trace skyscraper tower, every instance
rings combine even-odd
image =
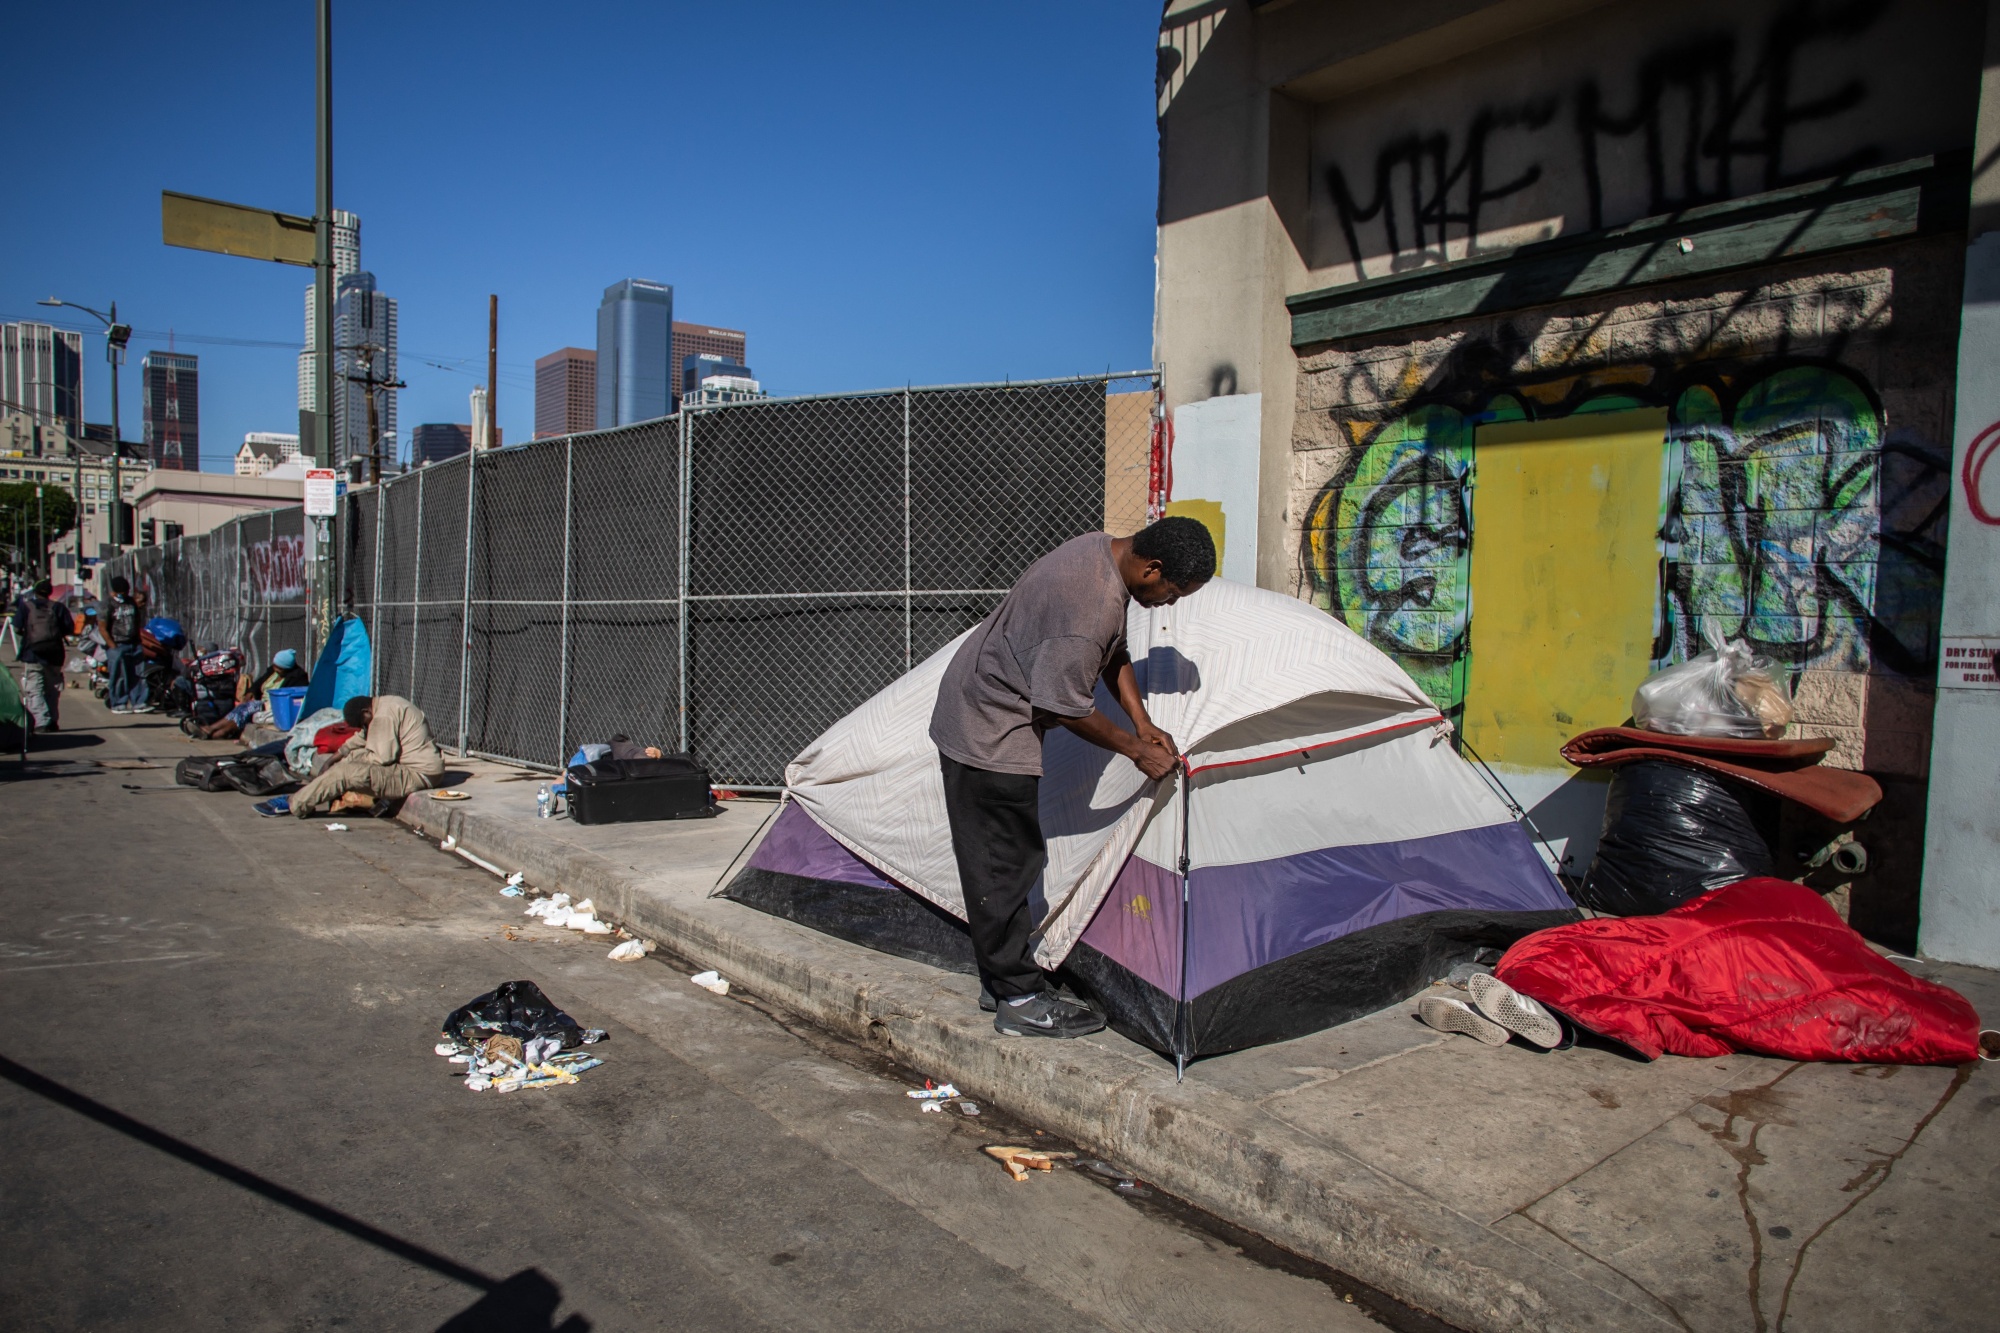
[[[301,416],[301,442],[309,441],[310,426],[306,424],[312,417],[316,404],[317,372],[313,350],[315,337],[316,287],[308,286],[305,290],[305,334],[298,362],[298,405]],[[357,214],[336,209],[333,213],[332,238],[332,256],[334,263],[334,287],[337,305],[340,282],[360,271],[360,220]],[[336,414],[342,397],[337,385],[334,395]],[[336,331],[335,344],[343,341]],[[341,438],[336,430],[336,440]]]
[[[335,367],[334,410],[335,466],[378,457],[382,464],[393,463],[396,456],[397,424],[397,397],[394,388],[381,387],[397,379],[397,302],[379,291],[374,274],[363,270],[342,278],[338,283],[334,322]],[[375,395],[374,438],[370,438],[370,394]]]
[[[625,279],[605,289],[598,315],[596,394],[596,426],[600,429],[663,417],[671,413],[675,375],[671,362],[673,289],[669,285],[638,279]]]
[[[73,439],[83,435],[82,334],[38,322],[0,323],[0,401],[0,412],[23,412],[44,425],[58,426]]]
[[[156,468],[200,471],[198,356],[154,349],[142,359],[143,440],[152,463]]]

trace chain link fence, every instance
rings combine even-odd
[[[260,666],[282,649],[293,648],[304,660],[309,650],[304,518],[298,508],[248,514],[202,534],[155,546],[138,548],[100,567],[101,588],[108,590],[110,577],[121,574],[148,596],[152,614],[179,619],[190,643],[196,647],[237,646]]]
[[[817,733],[985,616],[1028,563],[1068,538],[1101,528],[1125,536],[1147,522],[1157,380],[1145,373],[1026,383],[922,388],[687,408],[668,419],[463,455],[348,494],[335,525],[344,605],[365,622],[374,650],[374,692],[408,696],[424,710],[440,743],[482,757],[554,769],[581,744],[620,734],[695,754],[722,785],[745,789],[780,785],[785,763]],[[210,607],[238,594],[243,576],[220,564],[201,586],[163,588],[156,606]],[[202,563],[166,554],[212,535],[134,553],[134,561]],[[295,509],[267,521],[301,523]]]

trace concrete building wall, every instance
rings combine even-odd
[[[1831,763],[1870,770],[1890,793],[1869,827],[1884,871],[1854,901],[1880,937],[1912,942],[1937,663],[1964,233],[1936,183],[1964,169],[1977,110],[1983,6],[1921,1],[1613,5],[1584,0],[1416,0],[1396,7],[1322,0],[1267,6],[1170,4],[1162,26],[1160,230],[1156,348],[1176,426],[1242,422],[1220,447],[1257,459],[1256,580],[1324,605],[1401,662],[1473,738],[1511,735],[1526,758],[1508,779],[1577,874],[1593,851],[1604,791],[1554,756],[1558,735],[1622,720],[1632,689],[1649,670],[1699,651],[1704,630],[1746,638],[1778,662],[1798,693],[1798,733],[1832,739]],[[1921,225],[1859,227],[1825,244],[1756,230],[1789,188],[1876,171],[1925,170]],[[1659,261],[1696,250],[1693,236],[1602,259],[1581,249],[1664,213],[1698,234],[1706,275]],[[1374,322],[1311,342],[1286,299],[1374,302]],[[1575,620],[1536,663],[1500,627],[1550,610]],[[1483,264],[1479,299],[1426,318],[1442,284]],[[1546,289],[1548,253],[1573,254],[1578,296]],[[1735,233],[1703,214],[1760,195]],[[1175,507],[1223,503],[1175,489]],[[1602,282],[1590,263],[1627,266]]]

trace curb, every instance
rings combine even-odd
[[[1302,1133],[1255,1104],[1220,1091],[1146,1074],[1113,1053],[1079,1043],[998,1039],[971,1003],[971,978],[930,971],[724,900],[662,891],[605,857],[420,794],[405,801],[401,821],[436,839],[452,834],[466,850],[524,875],[541,888],[594,899],[600,912],[822,1028],[871,1045],[1118,1162],[1172,1193],[1221,1218],[1471,1331],[1673,1329],[1676,1325],[1348,1155]]]

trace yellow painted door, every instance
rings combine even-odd
[[[1470,656],[1463,730],[1471,747],[1490,763],[1533,769],[1562,769],[1559,747],[1577,732],[1626,720],[1633,691],[1649,673],[1658,595],[1660,504],[1666,418],[1664,408],[1580,414],[1553,422],[1511,422],[1482,426],[1476,432],[1470,579]]]

